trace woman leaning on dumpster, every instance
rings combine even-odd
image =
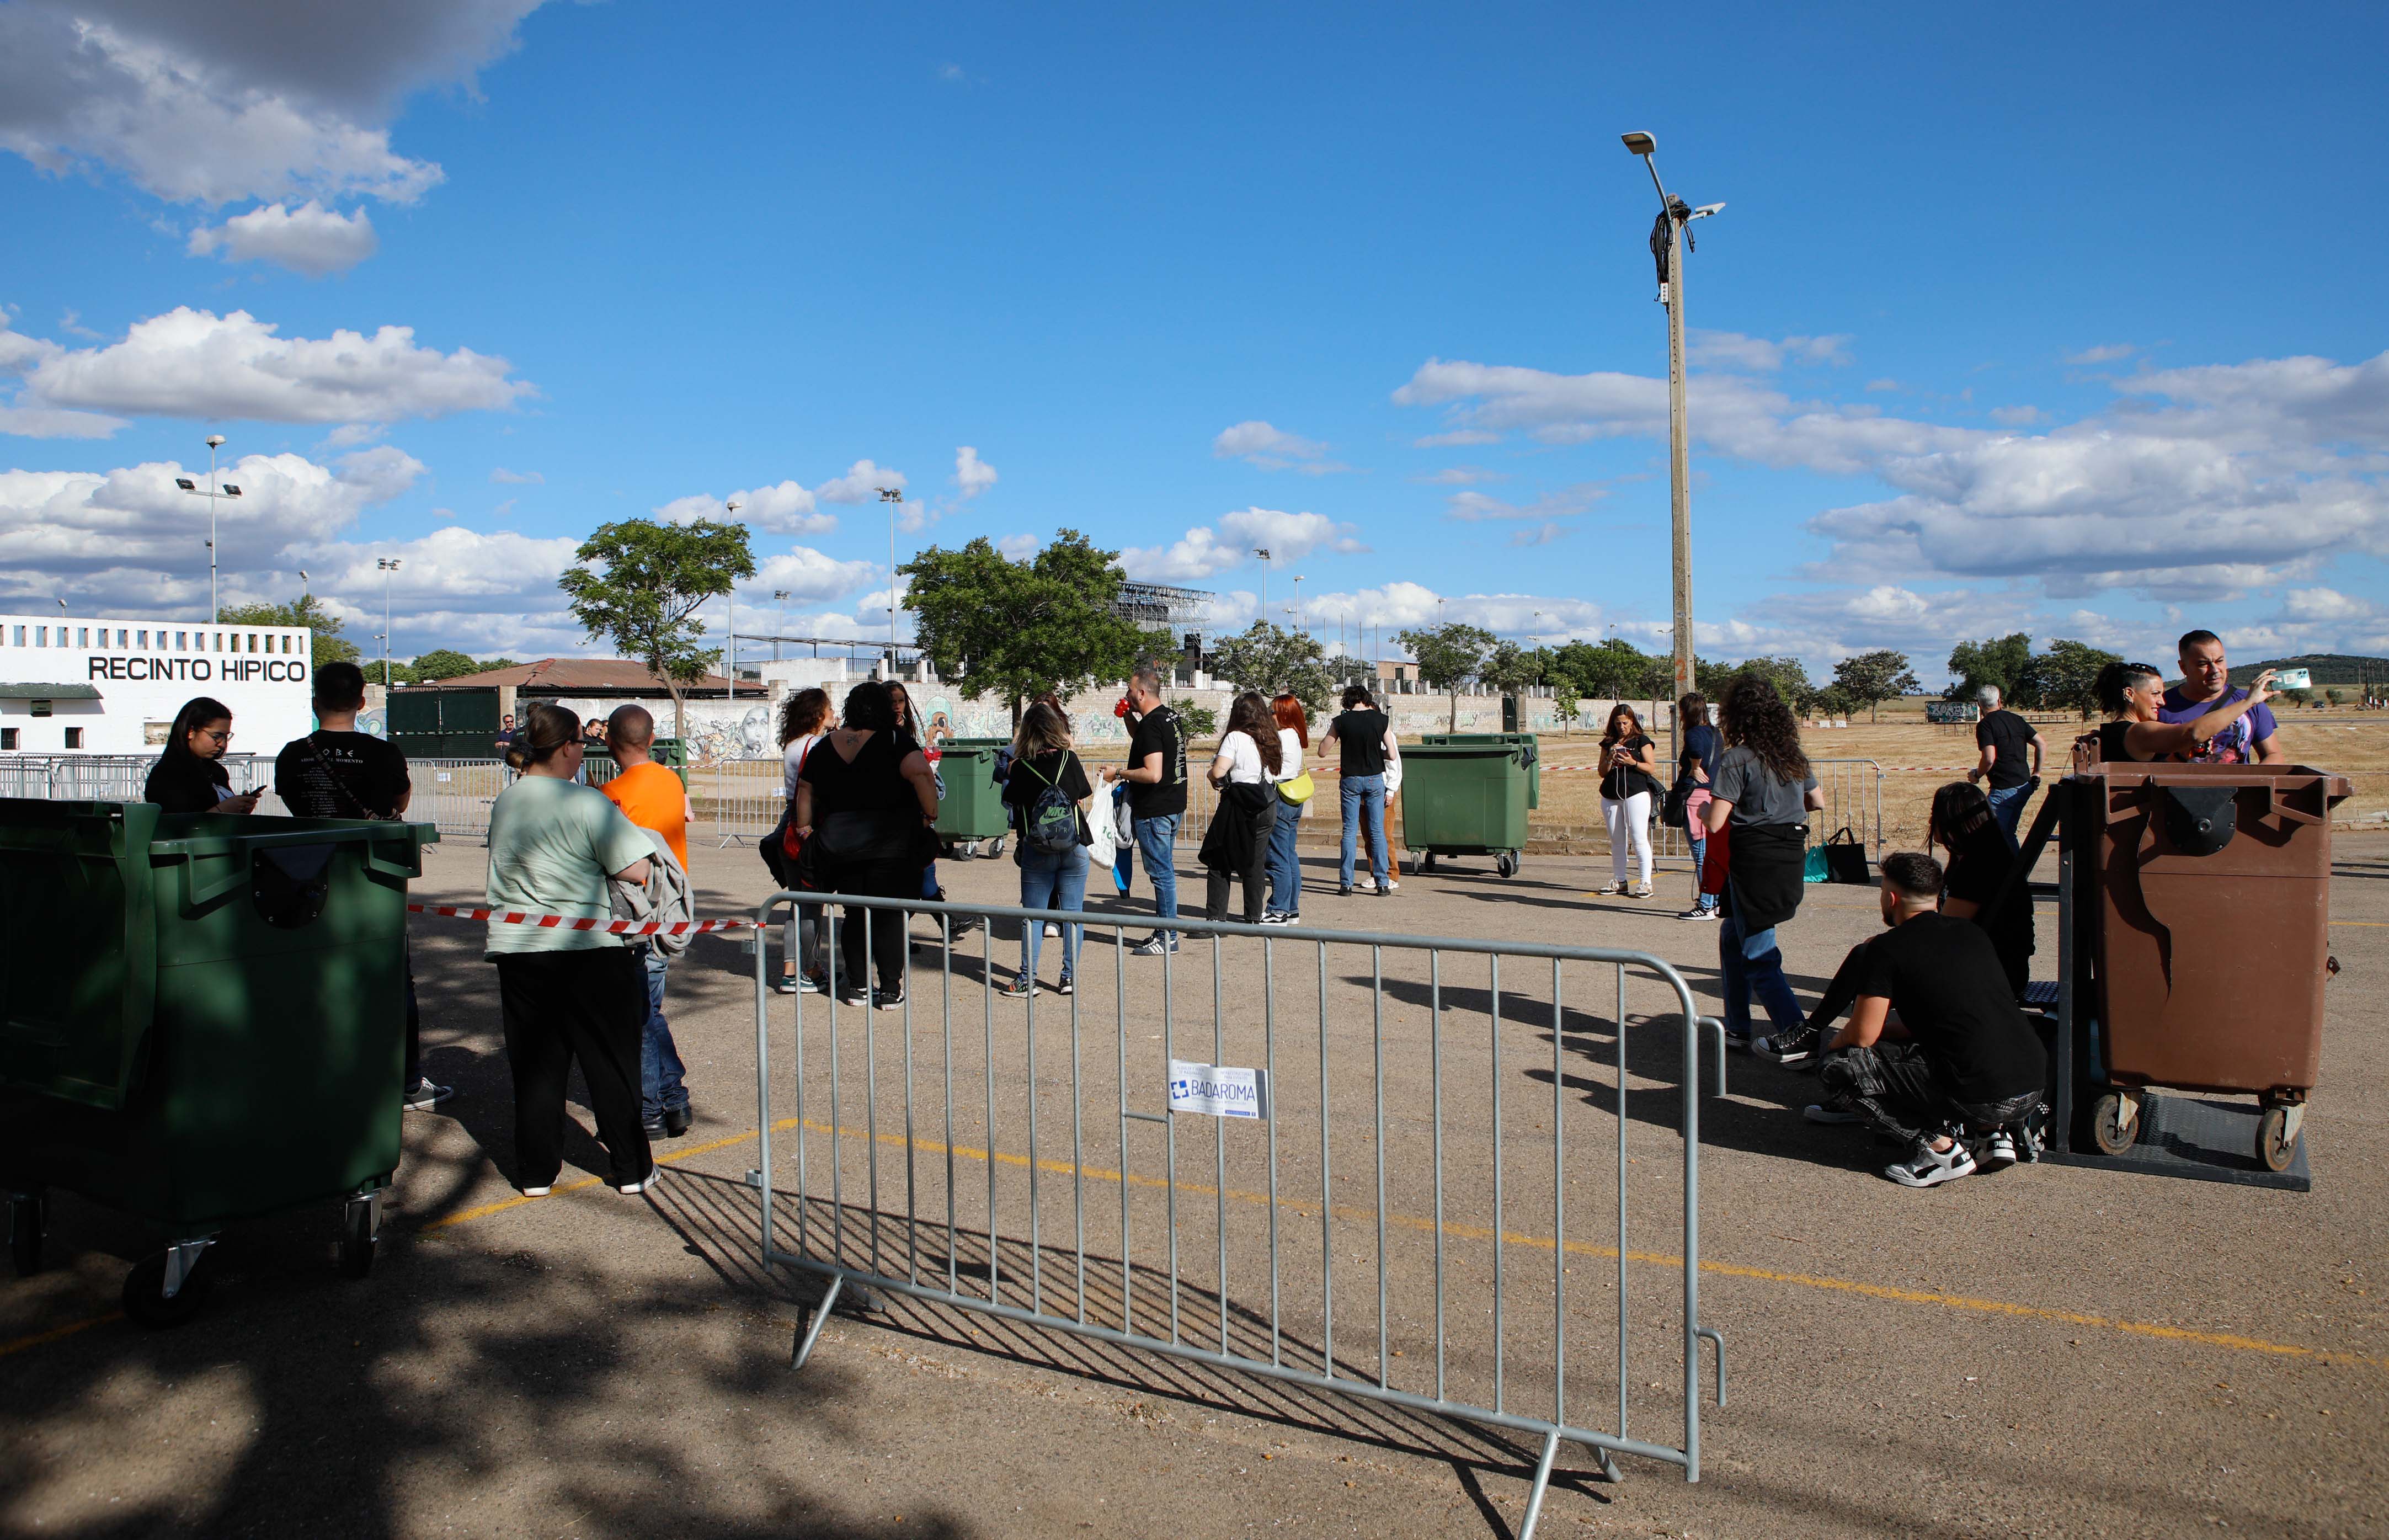
[[[498,968],[504,1034],[514,1085],[517,1182],[526,1196],[546,1196],[562,1168],[569,1069],[578,1060],[608,1161],[607,1182],[625,1194],[645,1192],[656,1177],[641,1112],[641,1049],[649,1004],[643,961],[621,936],[603,930],[507,922],[492,918],[485,951]],[[583,757],[579,721],[565,708],[543,702],[530,706],[506,759],[520,775],[494,801],[490,818],[487,902],[493,910],[610,921],[609,878],[643,885],[653,846],[602,792],[575,783]]]
[[[262,789],[236,794],[230,790],[229,776],[222,763],[233,735],[230,709],[212,698],[200,697],[187,701],[176,713],[163,751],[147,777],[142,800],[171,813],[249,814],[257,807]]]
[[[2096,699],[2111,718],[2095,733],[2102,763],[2145,762],[2166,759],[2196,750],[2271,696],[2272,670],[2261,673],[2239,699],[2214,708],[2188,722],[2164,723],[2157,716],[2165,691],[2160,673],[2145,663],[2115,662],[2102,668],[2095,683]]]

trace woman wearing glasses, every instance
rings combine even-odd
[[[249,814],[255,810],[262,789],[234,794],[223,761],[233,735],[230,710],[212,697],[191,699],[180,709],[170,729],[166,747],[146,780],[143,800],[172,813]]]

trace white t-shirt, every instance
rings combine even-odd
[[[796,796],[801,764],[807,752],[821,740],[822,735],[806,735],[791,740],[784,751],[784,795],[789,803],[793,804]]]
[[[1290,780],[1302,773],[1303,748],[1299,739],[1292,728],[1279,728],[1278,733],[1281,744],[1281,766],[1278,774],[1265,777],[1272,784]]]
[[[1231,761],[1227,779],[1232,784],[1264,784],[1265,773],[1260,754],[1253,738],[1242,730],[1227,734],[1221,740],[1219,753]]]

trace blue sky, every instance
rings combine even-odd
[[[364,634],[380,629],[377,557],[393,556],[397,651],[585,652],[553,585],[577,540],[604,520],[744,505],[765,571],[740,596],[740,627],[821,632],[884,625],[888,526],[872,490],[902,478],[911,512],[900,551],[985,534],[1016,551],[1069,526],[1123,551],[1132,575],[1216,590],[1226,625],[1258,609],[1258,545],[1277,550],[1268,597],[1321,630],[1465,618],[1518,637],[1621,634],[1657,648],[1667,623],[1663,317],[1644,242],[1656,200],[1617,133],[1653,131],[1671,191],[1729,209],[1702,225],[1691,269],[1696,613],[1705,654],[1909,649],[1932,677],[1953,639],[2017,628],[2158,655],[2187,623],[2213,624],[2241,651],[2389,648],[2389,371],[2377,74],[2389,13],[2363,6],[2142,12],[1587,7],[810,8],[427,0],[402,17],[334,16],[297,0],[185,7],[163,0],[0,1],[0,200],[13,214],[0,277],[0,603],[191,614],[205,607],[204,511],[170,487],[217,430],[249,494],[223,526],[227,597],[286,597],[307,579]]]

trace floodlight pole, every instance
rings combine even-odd
[[[1628,150],[1642,160],[1661,200],[1663,217],[1668,230],[1667,271],[1661,284],[1660,301],[1667,306],[1668,328],[1672,556],[1673,658],[1676,694],[1680,697],[1694,688],[1694,648],[1692,600],[1692,555],[1689,502],[1689,449],[1687,427],[1683,291],[1689,220],[1714,212],[1714,207],[1696,212],[1667,194],[1655,166],[1655,142],[1647,133],[1623,135]]]
[[[735,709],[737,682],[735,639],[735,577],[724,593],[727,610],[727,670],[728,687],[725,698]],[[734,515],[742,505],[734,499],[725,502],[725,517]]]
[[[210,507],[209,550],[211,568],[211,624],[220,623],[220,607],[218,586],[217,520],[217,454],[224,439],[220,435],[210,435],[206,441],[211,452],[211,464],[208,486]]]
[[[882,501],[889,505],[889,586],[888,604],[889,645],[888,656],[888,679],[895,680],[897,665],[897,643],[896,544],[898,510],[904,499],[901,488],[881,488],[878,493]]]

